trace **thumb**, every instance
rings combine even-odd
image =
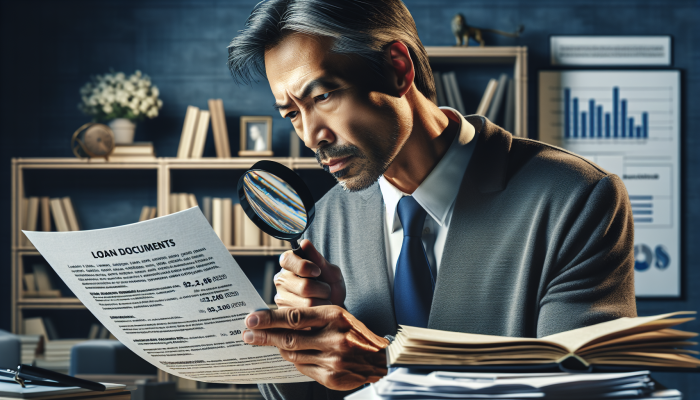
[[[339,267],[336,266],[327,261],[324,257],[314,246],[311,241],[305,239],[300,242],[300,245],[305,254],[306,258],[320,268],[321,272],[320,276],[317,279],[327,283],[334,283],[342,280],[343,278]]]

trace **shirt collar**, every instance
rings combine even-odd
[[[452,108],[440,107],[441,111],[453,119],[457,118],[459,125],[459,134],[454,139],[447,151],[439,162],[412,195],[416,200],[440,226],[444,226],[449,211],[456,198],[460,184],[472,155],[475,144],[475,127],[467,122],[461,114]],[[401,226],[397,211],[398,202],[405,194],[381,176],[378,180],[386,208],[387,223],[392,233],[398,230]],[[447,113],[453,113],[452,117]]]

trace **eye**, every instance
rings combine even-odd
[[[298,111],[292,111],[285,115],[284,118],[288,118],[293,119],[298,115]]]
[[[331,92],[328,92],[321,95],[317,96],[316,97],[317,100],[322,101],[328,99],[330,96]]]

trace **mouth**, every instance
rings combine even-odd
[[[348,166],[354,156],[348,156],[340,158],[332,159],[326,162],[323,162],[323,164],[331,174],[335,173],[342,170]]]

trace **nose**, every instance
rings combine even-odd
[[[332,130],[325,122],[325,120],[314,114],[309,114],[304,120],[303,130],[304,128],[303,140],[306,146],[311,149],[315,150],[320,147],[333,143],[335,140],[335,136]]]

